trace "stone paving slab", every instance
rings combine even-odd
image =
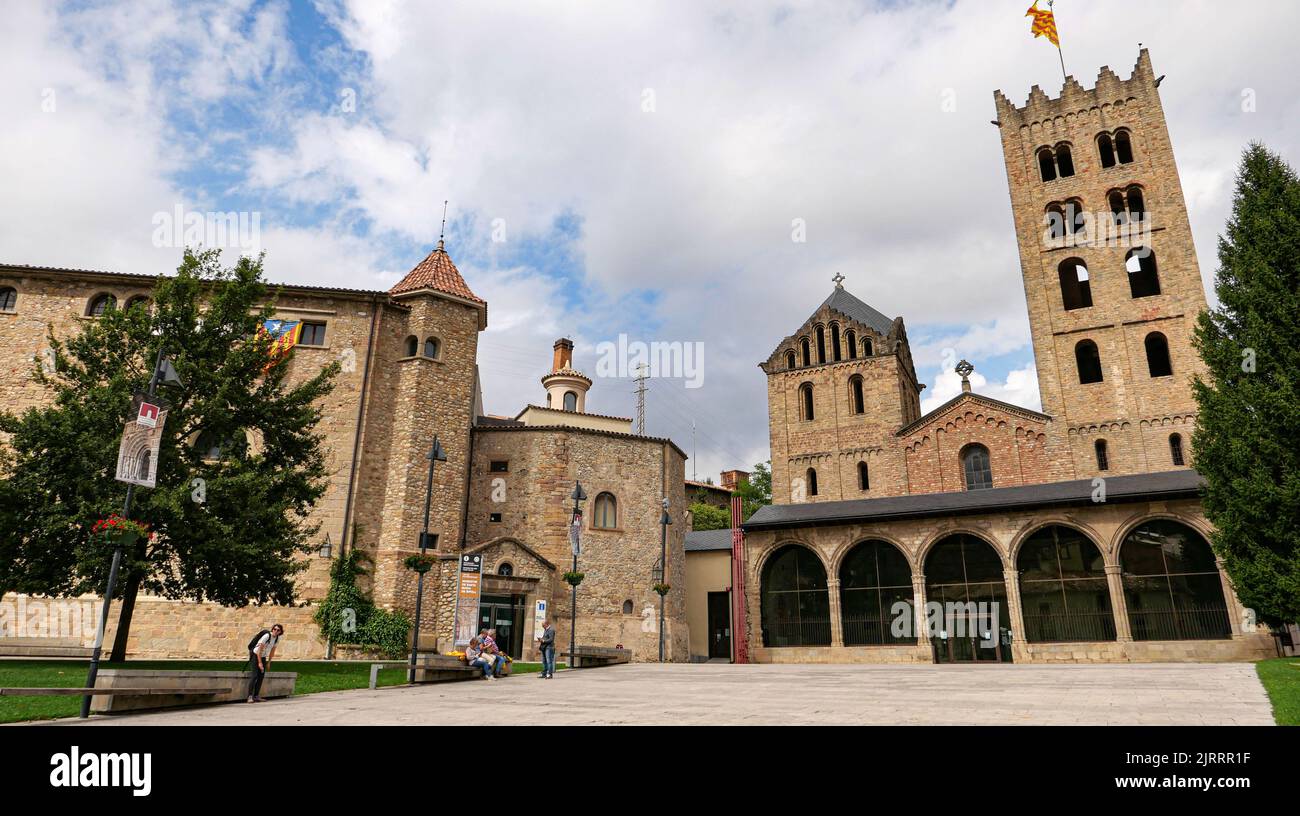
[[[83,725],[366,724],[465,724],[468,710],[479,724],[559,725],[564,724],[1049,724],[1272,725],[1271,706],[1251,664],[935,665],[736,665],[714,664],[636,664],[560,672],[552,681],[529,674],[502,680],[322,693],[253,705],[233,704],[154,713],[92,718]]]

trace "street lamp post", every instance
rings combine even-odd
[[[95,687],[101,656],[107,621],[122,559],[122,549],[120,542],[115,548],[111,562],[107,585],[93,647],[86,688],[91,689]],[[180,384],[169,362],[165,367],[164,349],[160,346],[158,350],[154,367],[147,391],[147,398],[151,400],[155,397],[160,378],[166,373],[168,383]],[[135,483],[128,483],[122,516],[125,520],[130,518],[134,497]],[[90,713],[92,697],[87,695],[83,697],[80,718],[87,718]]]
[[[661,517],[661,555],[660,559],[661,583],[667,585],[666,554],[666,536],[667,526],[672,523],[668,510],[670,500],[666,497],[662,500],[663,510]],[[664,662],[665,656],[665,593],[659,592],[659,662]]]
[[[579,481],[575,480],[575,486],[570,496],[574,501],[571,525],[571,540],[573,560],[572,572],[576,574],[578,570],[578,559],[580,552],[580,536],[582,517],[580,502],[585,501],[587,496]],[[571,636],[569,660],[570,667],[576,662],[576,609],[577,585],[576,581],[571,581]]]
[[[436,434],[427,457],[429,465],[424,513],[423,530],[420,537],[420,555],[426,555],[429,539],[429,522],[434,472],[436,462],[446,462],[446,456]],[[426,569],[419,569],[418,574],[414,629],[408,682],[415,683],[417,657],[419,646],[419,630],[421,618],[423,586]]]

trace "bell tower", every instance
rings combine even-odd
[[[1163,77],[1155,77],[1147,49],[1141,50],[1131,78],[1122,80],[1106,66],[1100,70],[1094,89],[1085,89],[1072,77],[1067,77],[1060,96],[1052,100],[1035,84],[1024,106],[1016,106],[999,90],[994,95],[1017,237],[1043,409],[1071,451],[1076,477],[1171,470],[1190,464],[1190,439],[1196,408],[1189,383],[1203,367],[1192,346],[1193,328],[1206,302],[1179,176],[1158,91]]]

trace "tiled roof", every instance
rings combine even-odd
[[[1093,479],[978,490],[906,495],[881,498],[764,506],[742,525],[745,531],[849,524],[907,518],[941,517],[1046,506],[1085,506],[1093,503]],[[1200,494],[1204,481],[1196,471],[1189,469],[1155,473],[1105,477],[1105,501],[1109,503],[1194,498]]]
[[[841,286],[836,286],[829,297],[823,302],[822,306],[826,306],[835,311],[869,327],[883,335],[887,336],[894,321],[890,318],[854,296]]]
[[[487,303],[472,292],[457,269],[444,247],[444,242],[440,239],[438,244],[432,252],[418,264],[398,283],[389,290],[390,296],[425,289],[430,289],[482,304]]]
[[[733,534],[732,528],[706,531],[693,531],[686,534],[684,547],[685,551],[705,551],[732,550]]]

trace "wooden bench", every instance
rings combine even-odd
[[[172,688],[143,687],[87,688],[0,688],[0,696],[85,696],[118,694],[123,695],[169,695],[202,696],[229,693],[233,690],[230,686],[220,687],[176,689]]]
[[[568,658],[568,666],[575,668],[586,668],[631,663],[631,650],[606,647],[579,647],[574,651],[566,651],[561,654]]]

